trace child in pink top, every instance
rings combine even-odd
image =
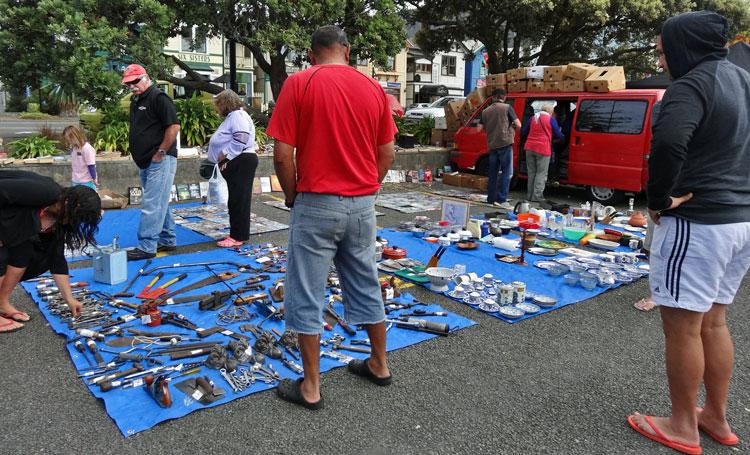
[[[82,130],[76,126],[72,125],[65,128],[63,132],[63,139],[66,146],[70,148],[72,168],[72,185],[84,185],[94,189],[99,185],[96,170],[96,151],[88,142]]]

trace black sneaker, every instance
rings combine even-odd
[[[150,253],[143,251],[138,248],[136,248],[127,251],[127,261],[131,261],[155,258],[156,254],[154,253]]]
[[[159,244],[157,247],[157,252],[166,252],[175,251],[177,247],[176,245],[165,245]]]

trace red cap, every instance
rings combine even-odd
[[[138,78],[147,74],[145,69],[141,65],[135,64],[131,64],[124,69],[122,80],[123,84],[130,82]]]

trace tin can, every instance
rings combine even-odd
[[[519,281],[513,281],[512,284],[514,290],[514,294],[513,298],[515,303],[523,303],[525,300],[526,286],[525,282]]]
[[[500,305],[512,305],[514,296],[514,287],[509,284],[505,284],[500,286],[499,298],[498,300]]]

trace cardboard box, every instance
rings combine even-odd
[[[582,81],[586,80],[597,68],[596,66],[585,63],[571,63],[566,66],[564,74],[564,78],[569,79],[581,80]]]
[[[532,79],[543,80],[544,78],[545,70],[546,66],[536,66],[532,67],[526,67],[526,79]]]
[[[451,118],[446,117],[446,131],[456,131],[462,126],[463,126],[459,118],[455,117],[449,117]]]
[[[480,107],[482,103],[486,100],[487,96],[485,91],[485,87],[479,87],[474,91],[470,93],[467,97],[467,102],[471,104],[471,106],[475,109]]]
[[[488,177],[481,176],[469,174],[467,174],[466,177],[462,177],[462,186],[468,188],[473,188],[479,190],[486,191],[488,187]]]
[[[527,69],[525,68],[515,68],[507,70],[506,75],[507,82],[509,83],[512,81],[518,81],[526,79]]]
[[[452,114],[454,117],[458,117],[459,114],[464,103],[463,99],[458,100],[450,101],[444,108],[446,115]]]
[[[444,130],[448,128],[447,124],[447,120],[445,116],[441,116],[443,117],[434,117],[434,128]]]
[[[565,80],[561,83],[562,85],[561,92],[581,92],[585,89],[584,85],[584,81],[579,80],[575,80],[569,79],[571,80]]]
[[[545,92],[561,92],[562,90],[562,86],[563,82],[554,81],[552,82],[544,81],[546,82],[543,82]],[[581,81],[577,81],[575,82],[579,82]]]
[[[486,75],[486,86],[499,86],[507,84],[507,80],[506,73],[500,73],[496,74]]]
[[[443,133],[444,135],[444,130],[440,129],[432,129],[431,133],[430,144],[431,145],[440,146],[443,142],[444,138]]]
[[[474,107],[471,102],[467,99],[464,103],[460,112],[458,118],[462,126],[466,124],[469,120],[476,109]]]
[[[502,89],[506,91],[507,94],[507,87],[506,83],[501,85],[497,85],[487,86],[485,87],[486,91],[487,97],[491,96],[493,91],[497,89]]]
[[[615,67],[604,67],[598,68],[585,81],[585,87],[586,91],[602,93],[618,90],[625,89],[626,84],[624,72],[624,68],[620,65]]]
[[[544,78],[543,78],[545,82],[556,82],[563,81],[566,66],[548,66],[544,68]]]
[[[527,88],[527,82],[525,81],[513,81],[508,84],[508,93],[521,92],[526,92]]]
[[[527,82],[527,92],[534,92],[536,93],[545,91],[544,82],[543,82],[539,80],[531,80]]]
[[[128,198],[120,194],[107,189],[101,188],[97,190],[101,201],[101,205],[102,209],[118,209],[125,208],[129,202]],[[140,203],[140,199],[139,197],[138,203]]]

